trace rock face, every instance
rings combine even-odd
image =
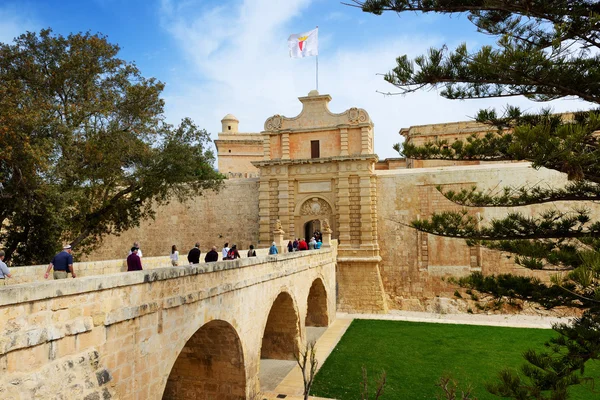
[[[25,372],[10,375],[10,381],[0,380],[0,398],[7,400],[28,399],[74,399],[97,400],[120,399],[110,384],[112,378],[109,372],[100,364],[98,351],[91,349],[87,351],[66,356],[48,363],[34,373],[29,372],[26,364],[28,360],[19,360]]]

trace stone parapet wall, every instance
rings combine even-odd
[[[127,264],[125,258],[120,260],[92,261],[74,262],[74,268],[77,278],[99,275],[113,274],[127,271]],[[34,266],[21,266],[10,268],[12,278],[6,280],[7,285],[13,285],[40,281],[44,281],[44,273],[49,265],[36,265]],[[172,267],[170,257],[166,256],[160,257],[142,257],[142,266],[144,270],[160,268]],[[187,254],[180,254],[179,259],[179,266],[187,265]],[[256,249],[257,256],[266,256],[268,253],[268,249]],[[239,250],[241,258],[247,258],[247,250]],[[201,253],[201,262],[206,254],[205,253]],[[219,248],[219,259],[223,258]],[[48,279],[52,280],[52,273]]]
[[[292,311],[296,313],[300,336],[294,340],[304,340],[309,292],[314,281],[322,280],[327,294],[326,310],[329,323],[335,318],[335,264],[337,249],[335,241],[331,248],[273,256],[250,258],[189,266],[157,268],[149,270],[14,285],[0,289],[0,398],[18,398],[155,399],[161,398],[173,365],[189,338],[205,324],[214,320],[225,321],[234,329],[244,350],[242,364],[245,371],[247,397],[259,390],[258,374],[262,333],[273,302],[284,291],[290,295]]]

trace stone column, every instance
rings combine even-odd
[[[289,132],[288,134],[287,132],[282,134],[281,139],[282,155],[282,159],[287,160],[285,159],[290,159],[289,148]]]
[[[350,226],[349,203],[349,177],[345,175],[339,177],[338,184],[338,207],[339,237],[340,247],[350,247]]]
[[[282,224],[280,220],[276,220],[275,227],[274,231],[273,232],[274,241],[277,247],[279,254],[283,254],[284,250],[286,247],[285,241],[284,237],[285,233],[282,229]]]
[[[268,133],[263,133],[263,151],[264,157],[263,155],[264,160],[270,160],[271,158],[270,145],[271,135]]]
[[[322,235],[322,247],[323,247],[327,248],[331,246],[331,239],[332,231],[330,227],[329,223],[327,219],[322,220],[322,227],[321,231]]]
[[[269,183],[268,178],[263,175],[265,167],[261,172],[261,178],[259,186],[259,245],[262,247],[270,246],[270,241],[271,235],[270,228],[269,205]]]
[[[370,127],[362,127],[361,130],[361,154],[370,154],[373,152],[370,148]]]
[[[372,205],[373,201],[372,192],[372,184],[370,176],[362,176],[359,183],[360,189],[360,211],[362,226],[362,228],[360,233],[361,249],[374,249],[376,245],[374,240],[375,236],[373,230],[373,220],[377,216],[373,214]]]
[[[341,150],[340,155],[342,156],[346,156],[349,154],[348,149],[348,129],[344,127],[345,128],[340,128],[340,140]]]
[[[288,180],[287,177],[279,176],[278,195],[278,206],[279,210],[277,218],[280,220],[282,226],[289,230],[290,223],[289,190]]]

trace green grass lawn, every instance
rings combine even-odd
[[[398,321],[354,320],[315,378],[312,395],[345,400],[360,400],[361,365],[366,367],[370,378],[369,389],[374,390],[375,380],[383,369],[387,374],[387,383],[381,400],[402,399],[435,399],[440,390],[435,384],[443,374],[450,374],[461,387],[471,384],[474,389],[473,393],[479,400],[500,398],[487,393],[484,384],[495,379],[499,370],[505,367],[517,368],[526,361],[520,356],[524,350],[531,348],[543,348],[543,343],[557,333],[551,330],[404,322]],[[600,399],[600,392],[593,393],[589,387],[578,387],[570,393],[573,400]],[[600,377],[600,363],[594,362],[586,371],[587,376]]]

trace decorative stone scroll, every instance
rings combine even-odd
[[[332,232],[331,228],[330,227],[329,223],[327,219],[323,219],[321,223],[322,225],[322,231],[323,233],[327,233],[331,234]]]
[[[328,203],[322,199],[318,198],[313,198],[308,200],[301,206],[300,213],[302,215],[327,215],[332,213],[332,209]]]
[[[280,115],[274,115],[266,120],[265,125],[265,131],[272,131],[281,129],[283,124],[283,117]]]
[[[276,234],[284,234],[285,232],[283,231],[281,222],[278,218],[275,223],[274,232]]]
[[[366,112],[362,109],[361,109],[355,107],[348,109],[348,119],[349,123],[353,125],[365,122],[367,121],[367,116]]]

